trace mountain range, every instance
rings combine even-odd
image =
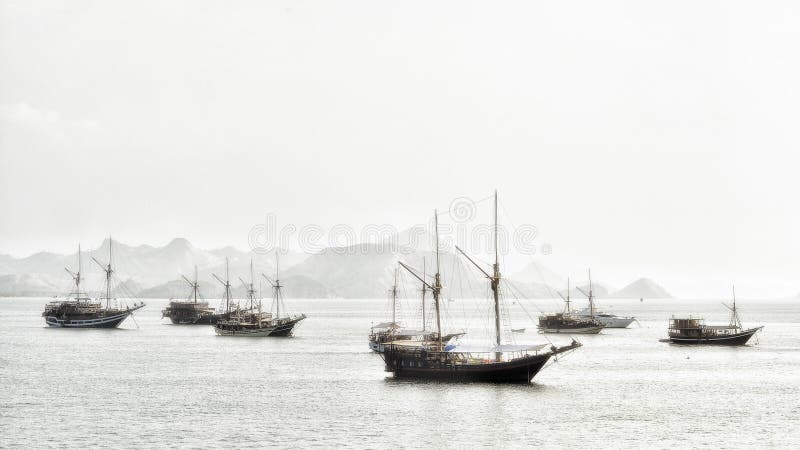
[[[421,287],[421,282],[405,269],[398,268],[397,261],[402,261],[418,274],[430,280],[436,256],[421,245],[391,247],[384,244],[363,243],[350,246],[326,248],[315,254],[280,251],[280,277],[286,297],[301,298],[384,298],[396,275],[403,295],[413,298]],[[252,260],[254,281],[265,298],[271,296],[271,288],[262,274],[275,279],[275,254],[257,254],[228,247],[212,250],[199,249],[183,238],[175,238],[162,248],[145,245],[132,246],[113,241],[112,257],[122,292],[141,298],[184,298],[190,289],[181,275],[192,279],[196,268],[201,291],[205,298],[220,298],[224,288],[211,274],[225,278],[227,258],[234,297],[244,297],[244,283],[250,283],[250,266]],[[41,252],[21,259],[0,254],[0,296],[45,296],[62,295],[70,291],[72,279],[64,269],[78,270],[77,248],[75,253],[65,255]],[[470,262],[451,251],[442,251],[439,258],[445,295],[452,298],[479,297],[486,295],[485,275]],[[508,295],[530,298],[554,298],[566,284],[565,278],[537,262],[532,263],[506,278]],[[97,265],[108,262],[110,240],[106,239],[96,248],[82,251],[81,265],[85,289],[93,296],[103,287],[103,273]],[[667,291],[650,279],[642,278],[618,290],[599,282],[592,283],[593,292],[597,297],[664,298],[670,297]],[[587,283],[579,283],[569,292],[572,297],[581,297],[588,289]],[[479,262],[484,271],[491,272],[490,265]]]

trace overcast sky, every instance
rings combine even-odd
[[[94,246],[108,233],[125,242],[161,245],[181,235],[200,247],[247,246],[247,231],[272,211],[284,223],[320,225],[386,223],[402,228],[426,220],[433,208],[446,209],[454,197],[484,198],[496,188],[514,222],[536,224],[541,242],[552,244],[552,255],[537,257],[544,264],[576,277],[590,265],[598,278],[620,286],[639,276],[649,276],[681,296],[726,295],[733,281],[743,297],[793,295],[800,290],[800,231],[798,159],[800,104],[800,6],[797,2],[677,1],[394,2],[370,1],[134,2],[93,1],[0,1],[0,252],[22,257],[40,250],[68,252],[79,242]]]

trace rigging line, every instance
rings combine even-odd
[[[517,303],[525,313],[534,325],[534,326],[538,325],[537,322],[524,306],[522,304],[522,299],[520,298]],[[549,343],[552,345],[553,343],[545,333],[542,333],[542,337]],[[507,285],[511,291],[516,290],[516,288],[511,283],[506,280]],[[534,302],[534,307],[538,308]]]
[[[489,196],[476,200],[470,198],[468,199],[473,205],[477,205],[482,203],[488,200],[494,200],[494,194],[489,195]],[[452,211],[451,206],[452,206],[452,202],[446,207],[448,208],[436,209],[439,211],[438,216],[450,215]],[[466,197],[461,197],[464,198]]]
[[[460,289],[465,290],[464,283],[468,284],[466,288],[467,292],[462,296],[466,299],[468,297],[473,300],[477,300],[477,302],[461,302],[461,310],[466,320],[465,321],[469,329],[474,329],[475,318],[486,318],[486,313],[483,309],[483,301],[487,295],[488,288],[483,282],[479,282],[479,286],[476,290],[474,275],[474,268],[460,264],[458,259],[454,257],[453,264],[458,266]],[[489,323],[483,323],[478,329],[484,332],[488,329]],[[468,315],[466,303],[470,303],[472,307],[472,313]]]
[[[544,285],[548,292],[550,296],[551,300],[557,303],[557,299],[558,295],[554,295],[554,291],[547,281],[545,280],[543,275],[539,266],[534,259],[532,254],[527,254],[528,258],[531,264],[536,271],[540,281]],[[506,218],[512,226],[512,230],[517,228],[510,214],[505,207],[503,203],[501,203],[500,206]]]

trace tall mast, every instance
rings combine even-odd
[[[80,299],[80,287],[82,267],[81,258],[81,247],[79,243],[78,249],[78,253],[77,257],[78,261],[78,269],[77,273],[73,275],[74,280],[76,284],[76,299]]]
[[[78,252],[78,271],[75,277],[76,287],[76,294],[79,298],[80,296],[80,290],[81,274],[82,270],[81,255],[81,247],[79,243]]]
[[[110,236],[109,238],[109,257],[108,264],[104,266],[100,261],[93,257],[92,256],[92,260],[105,271],[106,277],[106,309],[109,309],[110,295],[111,278],[113,272],[111,263],[112,253],[112,241]]]
[[[68,268],[64,268],[71,276],[75,284],[76,288],[74,293],[76,301],[80,301],[81,295],[80,291],[81,275],[82,266],[81,263],[81,248],[79,243],[77,256],[78,262],[78,268],[77,272],[73,272]]]
[[[434,210],[435,228],[435,243],[436,265],[436,272],[434,276],[434,283],[432,291],[435,306],[437,333],[437,338],[440,351],[442,348],[442,335],[441,328],[440,305],[440,299],[439,299],[441,288],[440,265],[439,237],[438,228],[438,211]]]
[[[276,319],[280,319],[281,289],[279,278],[279,253],[280,252],[276,251],[276,270],[275,291],[276,313]]]
[[[588,269],[589,283],[589,295],[588,295],[590,311],[590,315],[593,319],[595,315],[595,313],[593,299],[592,281],[591,278],[591,269]]]
[[[392,298],[392,324],[396,326],[396,310],[397,288],[397,282],[398,270],[399,269],[395,268],[394,273],[394,282],[391,290]]]
[[[733,284],[732,286],[733,304],[732,309],[731,326],[736,326],[734,327],[742,328],[741,322],[740,322],[736,308],[735,286]]]
[[[251,312],[253,311],[254,307],[254,299],[255,295],[254,286],[254,282],[253,261],[251,257],[250,267],[251,271],[251,278],[249,286],[249,292],[248,292],[250,299],[250,308]]]
[[[109,306],[110,296],[111,273],[112,273],[111,267],[112,253],[112,240],[110,235],[109,238],[109,258],[106,273],[106,289],[107,293],[106,300],[106,310]]]
[[[491,280],[491,287],[494,297],[496,343],[499,347],[501,343],[500,309],[499,286],[501,276],[499,266],[498,233],[498,222],[497,218],[498,212],[498,200],[497,191],[495,191],[494,202],[494,239],[495,261],[493,267],[493,276]],[[496,356],[498,360],[501,358],[501,353],[497,351]]]
[[[425,304],[427,288],[425,281],[422,284],[422,332],[426,331],[426,317]],[[423,256],[423,281],[426,277],[426,269],[425,264],[426,262]]]
[[[194,270],[195,274],[194,279],[193,291],[194,299],[194,303],[197,303],[198,289],[198,274],[197,267],[195,264]]]
[[[226,276],[225,281],[215,274],[211,275],[216,279],[225,287],[226,313],[228,315],[230,315],[231,286],[229,279],[229,260],[226,256]]]
[[[567,314],[570,314],[570,282],[568,277],[567,279],[567,289],[566,306],[566,310]]]

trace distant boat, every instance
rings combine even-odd
[[[553,356],[579,348],[581,344],[574,340],[568,345],[557,347],[551,344],[527,345],[504,344],[502,340],[501,287],[502,280],[497,249],[497,194],[495,193],[494,209],[495,259],[492,269],[484,269],[457,246],[456,250],[485,275],[490,284],[494,305],[495,340],[491,345],[477,347],[446,342],[440,337],[436,342],[396,341],[386,343],[381,355],[385,363],[385,371],[390,372],[397,378],[421,379],[462,382],[529,383]],[[439,264],[438,215],[434,212],[437,265],[434,280],[430,283],[405,264],[401,263],[402,267],[426,285],[432,291],[436,315],[436,332],[441,337],[441,316],[439,306],[441,287]]]
[[[134,303],[132,307],[111,306],[111,302],[118,303],[117,299],[111,297],[113,292],[112,245],[111,239],[109,239],[109,262],[104,265],[96,259],[92,258],[101,268],[105,273],[105,296],[98,299],[91,299],[86,293],[81,290],[82,273],[81,252],[80,245],[78,249],[78,268],[76,273],[64,268],[72,277],[75,284],[75,290],[67,295],[66,299],[47,303],[42,314],[48,326],[64,328],[116,328],[135,311],[146,306],[143,302],[139,304]],[[105,306],[101,301],[105,299]]]
[[[254,274],[251,260],[251,277],[249,283],[242,281],[247,287],[249,303],[249,308],[243,310],[237,304],[235,309],[231,310],[231,288],[226,262],[226,279],[224,280],[214,275],[225,287],[227,319],[220,320],[213,326],[216,334],[222,336],[269,337],[285,337],[292,336],[295,327],[307,317],[303,314],[297,315],[288,315],[281,317],[281,307],[283,300],[280,281],[277,275],[278,271],[276,267],[276,278],[273,282],[268,276],[261,274],[272,285],[274,294],[273,301],[276,307],[276,313],[273,317],[271,312],[262,312],[261,298],[256,299],[256,291],[254,285]]]
[[[539,319],[538,327],[539,333],[568,334],[598,334],[606,325],[592,318],[580,317],[572,314],[570,307],[570,295],[569,278],[567,281],[567,296],[565,297],[559,293],[565,303],[565,308],[563,312],[541,316]]]
[[[216,323],[220,318],[226,318],[225,314],[218,314],[214,308],[210,307],[208,302],[203,300],[199,292],[199,285],[197,273],[197,268],[195,265],[195,273],[194,280],[190,280],[182,275],[183,280],[185,280],[192,289],[191,293],[186,300],[178,300],[170,301],[169,306],[162,311],[162,319],[166,317],[170,319],[173,324],[212,325]],[[200,296],[200,301],[197,300]]]
[[[588,307],[574,313],[576,317],[593,319],[603,324],[607,328],[626,328],[636,320],[634,317],[623,317],[600,311],[595,307],[592,286],[591,275],[591,271],[589,271],[589,293],[584,293],[580,288],[576,288],[587,296],[589,303]]]
[[[392,318],[391,322],[384,322],[371,327],[369,338],[369,345],[370,349],[378,353],[382,353],[386,343],[396,341],[404,341],[435,342],[439,340],[437,332],[427,329],[426,316],[426,294],[428,291],[427,285],[423,282],[421,292],[422,302],[422,325],[421,330],[407,329],[397,322],[397,296],[398,292],[397,279],[398,272],[396,268],[394,275],[394,282],[389,292],[391,296],[392,304]],[[463,335],[465,333],[453,333],[442,336],[442,341],[446,342],[455,337]],[[426,279],[425,261],[423,258],[423,265],[422,280]]]
[[[670,318],[667,341],[677,344],[716,345],[738,346],[745,345],[755,333],[761,330],[764,326],[744,329],[738,315],[734,293],[732,306],[724,305],[731,310],[730,324],[721,326],[705,325],[703,318]]]
[[[523,328],[513,329],[512,327],[511,331],[515,333],[524,333],[526,329],[527,328]]]

